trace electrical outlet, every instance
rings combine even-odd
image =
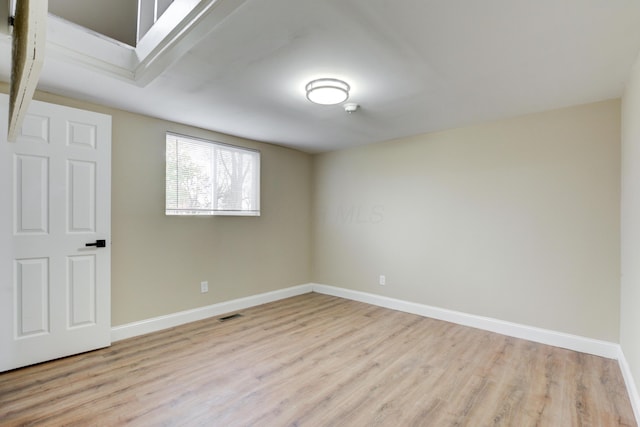
[[[380,275],[379,278],[379,285],[384,286],[386,285],[386,279],[385,275]]]
[[[208,292],[208,281],[202,281],[200,284],[200,289],[201,293],[204,293]]]

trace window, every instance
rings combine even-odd
[[[235,215],[260,216],[260,155],[258,151],[175,134],[167,133],[166,138],[166,215]]]

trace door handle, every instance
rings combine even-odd
[[[98,248],[106,247],[106,240],[96,240],[96,242],[92,243],[88,243],[84,245],[88,247],[92,246],[96,246]]]

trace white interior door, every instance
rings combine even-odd
[[[111,170],[111,117],[105,115],[32,100],[16,142],[7,142],[8,95],[0,95],[0,372],[11,369],[99,348],[110,345],[110,192]],[[105,247],[87,246],[100,240],[105,240]]]

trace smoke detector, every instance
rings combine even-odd
[[[350,114],[356,111],[359,107],[360,106],[356,103],[347,103],[343,105],[345,111]]]

